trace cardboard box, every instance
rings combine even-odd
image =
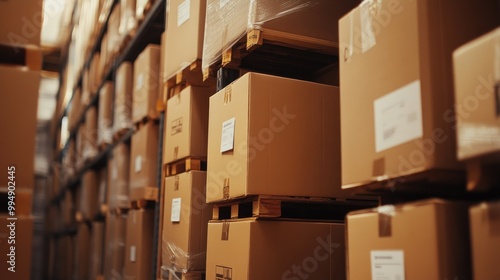
[[[99,71],[98,72],[102,74],[101,79],[103,79],[105,74],[106,74],[106,67],[110,58],[110,56],[108,52],[108,34],[109,33],[105,32],[102,39],[100,49],[100,50]]]
[[[27,280],[31,279],[31,275],[33,234],[33,217],[29,216],[17,216],[17,221],[10,221],[6,220],[11,216],[1,214],[0,217],[0,253],[0,268],[3,274],[13,277],[12,279]],[[13,230],[15,233],[15,239],[9,239]],[[14,223],[14,227],[9,228],[12,224]],[[16,256],[8,256],[12,254]],[[13,268],[15,272],[11,272]],[[13,264],[8,262],[13,261]]]
[[[187,67],[198,59],[202,59],[203,47],[206,6],[206,1],[194,0],[172,0],[167,3],[167,10],[165,35],[167,39],[164,46],[162,46],[165,50],[165,77],[168,79],[176,75],[181,70]]]
[[[168,163],[187,157],[207,157],[208,130],[209,102],[209,97],[214,93],[212,89],[204,87],[188,86],[178,94],[173,96],[167,102],[165,126],[163,162]]]
[[[249,72],[210,98],[207,185],[207,203],[256,194],[296,196],[341,197],[340,178],[339,96],[337,87],[254,73]]]
[[[75,274],[77,279],[88,279],[89,273],[89,266],[90,256],[89,251],[90,245],[90,227],[84,223],[80,223],[78,226],[76,240],[75,262],[76,268]]]
[[[399,205],[388,205],[374,209],[352,212],[347,215],[347,257],[348,279],[377,279],[381,278],[392,279],[453,279],[471,279],[469,242],[467,205],[459,202],[450,202],[434,199]]]
[[[470,228],[472,249],[473,279],[480,280],[487,280],[500,279],[500,271],[498,268],[498,260],[500,256],[500,203],[498,202],[485,202],[471,207],[469,211],[470,219]]]
[[[0,26],[0,44],[13,46],[30,45],[35,45],[39,46],[41,42],[41,35],[43,14],[42,9],[43,5],[43,1],[39,0],[9,0],[0,2],[0,18],[2,18],[2,23]]]
[[[114,214],[108,214],[106,217],[106,230],[104,260],[104,273],[105,279],[123,279],[124,273],[124,268],[126,251],[125,246],[127,232],[126,229],[127,214],[122,214],[118,215]]]
[[[40,71],[26,71],[13,67],[0,66],[0,122],[3,131],[8,132],[0,141],[0,167],[7,172],[9,166],[15,166],[14,180],[16,189],[25,188],[34,189],[34,184],[35,138],[37,119],[38,91],[39,91],[40,75]],[[5,175],[0,177],[0,188],[7,188],[9,185],[9,178],[6,172]],[[4,5],[12,5],[10,1],[0,3],[0,7]],[[0,14],[4,13],[2,7]]]
[[[85,114],[85,120],[84,127],[85,125],[84,132],[85,130],[84,139],[84,143],[83,158],[86,160],[91,159],[97,156],[98,152],[97,142],[98,134],[98,127],[97,129],[98,121],[97,110],[95,106],[90,106]]]
[[[220,59],[223,52],[247,34],[246,32],[251,29],[260,29],[271,37],[278,38],[284,41],[301,41],[310,49],[316,49],[318,45],[323,46],[318,50],[323,52],[329,48],[333,53],[338,45],[338,19],[360,2],[355,0],[337,1],[318,1],[300,0],[296,1],[278,0],[273,1],[257,0],[253,1],[241,0],[224,1],[214,0],[207,0],[205,26],[210,28],[205,28],[203,48],[203,59],[202,68],[206,68]]]
[[[98,187],[99,189],[98,180],[98,173],[93,170],[89,170],[84,173],[82,177],[82,182],[78,189],[79,193],[79,211],[82,216],[82,218],[90,220],[94,219],[99,212],[98,193]]]
[[[162,244],[162,264],[169,269],[179,272],[194,271],[205,271],[206,255],[207,226],[212,214],[212,206],[205,203],[206,176],[206,172],[200,171],[189,171],[173,176],[165,178],[165,199]]]
[[[116,73],[115,88],[113,127],[114,133],[123,129],[128,129],[132,128],[132,102],[133,80],[133,64],[129,62],[122,62],[118,68]]]
[[[157,187],[158,159],[158,152],[159,148],[158,144],[159,138],[159,126],[153,122],[148,122],[143,126],[132,136],[131,145],[130,175],[130,201],[142,199],[145,197],[140,197],[136,190],[146,187]]]
[[[207,266],[206,270],[207,280],[226,279],[245,279],[249,280],[268,279],[309,279],[313,280],[336,279],[345,279],[345,252],[344,237],[345,229],[344,224],[304,222],[245,220],[243,221],[219,222],[211,222],[208,226]]]
[[[106,165],[105,165],[99,170],[98,183],[98,204],[99,208],[102,205],[107,203],[107,197],[106,192],[108,188],[108,175],[111,161],[108,161]]]
[[[152,209],[129,210],[127,221],[126,255],[125,260],[125,268],[124,273],[125,279],[151,279],[152,269],[153,244],[154,228],[154,210]]]
[[[120,20],[119,33],[124,35],[128,35],[131,31],[135,29],[137,25],[136,14],[136,0],[121,0],[120,3],[121,10],[120,11]]]
[[[106,143],[111,144],[113,139],[112,138],[113,116],[113,101],[114,87],[112,82],[105,82],[99,93],[98,118],[98,145],[102,145]]]
[[[166,53],[165,47],[166,45],[166,34],[164,31],[161,36],[161,48],[160,53],[159,84],[159,88],[158,97],[165,105],[167,98],[167,93],[166,84],[165,84],[167,79],[166,76],[166,65],[165,53]]]
[[[104,252],[103,248],[104,244],[104,223],[99,221],[92,222],[92,227],[90,239],[90,251],[89,274],[89,279],[96,279],[96,277],[103,274],[103,258]]]
[[[107,43],[106,41],[107,49],[107,64],[111,63],[112,58],[113,59],[121,46],[122,38],[119,33],[121,17],[120,16],[121,7],[121,3],[116,3],[118,4],[114,5],[110,14],[107,25]]]
[[[101,53],[97,52],[93,54],[92,59],[89,65],[89,71],[90,75],[89,80],[89,88],[93,95],[97,94],[98,88],[101,82],[102,82],[103,76],[102,70],[99,66],[100,62],[100,54]]]
[[[455,97],[457,131],[457,156],[459,160],[465,160],[482,157],[497,155],[497,163],[500,152],[500,70],[498,66],[500,62],[500,27],[457,49],[453,54]]]
[[[109,171],[112,174],[108,174],[109,178],[108,200],[108,204],[110,208],[129,208],[129,184],[130,152],[129,146],[125,143],[120,143],[113,149],[112,154],[113,158],[111,167]]]
[[[457,47],[500,23],[498,15],[498,0],[489,0],[479,5],[469,1],[433,0],[384,0],[380,1],[365,1],[341,19],[339,23],[340,49],[341,128],[342,158],[342,186],[347,188],[376,183],[433,170],[440,170],[452,173],[460,168],[455,155],[456,151],[454,125],[454,111],[452,65],[452,52]]]
[[[157,100],[158,99],[159,85],[160,50],[160,46],[151,44],[149,44],[134,62],[134,79],[132,119],[135,124],[147,117],[151,119],[157,119],[159,116],[156,106]]]
[[[69,191],[65,191],[67,192],[64,192],[64,197],[61,203],[62,207],[61,211],[62,213],[63,226],[66,227],[72,226],[75,224],[76,206],[76,201],[75,197],[73,193]]]

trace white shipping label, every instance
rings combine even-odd
[[[376,144],[376,153],[393,147],[417,138],[422,137],[423,133],[421,94],[420,80],[418,80],[401,88],[374,101],[375,140]]]
[[[179,5],[177,9],[177,27],[179,27],[184,23],[190,18],[190,0],[186,0],[179,4]]]
[[[135,162],[135,172],[138,173],[141,171],[142,171],[142,156],[138,155],[137,157],[136,155]]]
[[[135,262],[136,260],[136,246],[131,246],[130,249],[130,262]]]
[[[221,9],[228,4],[230,0],[220,0],[219,3],[219,9]]]
[[[220,148],[221,153],[232,150],[234,147],[234,140],[235,122],[235,118],[232,118],[228,120],[224,122],[223,121],[222,127],[221,146],[221,150]]]
[[[171,218],[171,222],[180,222],[181,203],[181,198],[175,198],[173,199],[172,199]]]
[[[371,264],[372,280],[405,280],[404,259],[404,252],[401,250],[394,250],[392,251],[371,251]]]

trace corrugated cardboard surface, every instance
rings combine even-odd
[[[2,129],[5,133],[0,142],[0,167],[7,172],[8,166],[15,166],[15,188],[34,188],[34,171],[35,141],[38,95],[40,75],[40,71],[24,71],[14,67],[10,67],[0,66],[0,121]],[[0,178],[0,187],[8,187],[8,178],[7,173]],[[5,4],[1,1],[0,6],[5,5],[11,5],[10,1]]]
[[[500,86],[500,37],[500,27],[493,31],[457,49],[453,54],[455,97],[455,103],[457,107],[457,155],[460,160],[469,159],[476,157],[500,152],[500,105],[495,92],[495,85]]]
[[[127,214],[118,215],[112,214],[108,214],[106,217],[106,230],[104,260],[104,274],[106,279],[123,279],[124,273],[125,256],[126,228]]]
[[[339,96],[337,87],[253,73],[248,73],[210,98],[208,155],[207,202],[224,200],[224,182],[229,183],[228,198],[232,198],[252,194],[299,196],[338,197],[343,195],[340,188],[340,143]],[[235,117],[233,150],[221,152],[222,124]]]
[[[157,118],[159,114],[156,107],[159,89],[159,83],[160,51],[160,46],[151,44],[149,44],[134,62],[134,80],[133,99],[132,118],[134,123],[141,121],[144,117]]]
[[[167,39],[164,46],[162,46],[165,50],[165,77],[168,79],[184,68],[188,66],[193,62],[202,57],[205,20],[206,1],[194,0],[173,0],[168,2],[166,22],[166,28],[165,35]],[[179,15],[179,5],[187,5],[188,11],[180,7],[181,17],[188,18],[180,26],[178,25]]]
[[[8,0],[0,2],[0,18],[2,18],[2,23],[0,26],[0,44],[7,45],[40,45],[40,38],[42,27],[43,14],[42,9],[43,5],[43,1],[39,0]]]
[[[344,224],[304,222],[267,221],[243,220],[245,221],[217,222],[211,222],[208,226],[207,265],[206,271],[208,280],[225,279],[246,279],[250,280],[271,279],[309,279],[313,280],[336,279],[345,279],[345,267]]]
[[[212,206],[205,203],[206,176],[206,172],[200,171],[192,171],[165,178],[165,202],[163,228],[162,247],[162,261],[163,265],[176,271],[199,271],[205,269],[206,253],[207,225],[212,213]],[[172,211],[180,211],[178,221],[172,221]],[[181,203],[177,207],[173,207],[173,199],[177,200],[180,199]]]
[[[154,216],[154,211],[151,209],[130,210],[127,219],[127,234],[125,251],[125,279],[151,279],[151,274],[153,250]]]
[[[454,108],[452,70],[452,53],[457,47],[499,24],[498,9],[498,0],[487,0],[478,5],[472,1],[434,0],[411,1],[407,0],[397,1],[383,0],[374,2],[366,1],[341,19],[339,23],[340,49],[340,72],[342,139],[342,183],[344,187],[349,187],[408,174],[412,174],[431,169],[441,169],[456,170],[459,166],[456,161],[456,149],[453,113]],[[413,83],[419,83],[420,89],[410,90],[421,102],[421,108],[417,107],[418,102],[397,103],[396,105],[409,107],[403,113],[415,110],[415,114],[392,116],[388,120],[411,123],[422,127],[422,135],[376,152],[376,138],[374,101]],[[378,133],[384,132],[385,138],[389,139],[408,126],[403,124],[393,127],[389,122]],[[420,122],[417,117],[419,111],[423,117]],[[407,91],[403,96],[409,96]],[[382,114],[377,117],[383,119]]]
[[[96,222],[92,222],[92,227],[90,239],[90,251],[89,274],[89,279],[95,279],[99,275],[103,275],[103,260],[104,252],[103,248],[104,244],[104,223],[99,221],[94,221]]]
[[[75,272],[77,279],[88,279],[89,274],[90,248],[90,228],[86,223],[82,223],[78,225],[78,230],[76,238],[76,245],[75,260],[76,270]]]
[[[467,212],[468,208],[467,204],[456,202],[447,202],[439,200],[426,200],[397,206],[393,211],[384,211],[383,208],[359,211],[348,214],[347,219],[347,245],[348,279],[372,279],[372,266],[370,254],[374,251],[396,250],[404,252],[404,279],[471,279],[470,260],[470,243],[468,229],[469,225]]]
[[[125,143],[121,143],[114,148],[112,153],[113,155],[112,164],[110,170],[109,182],[108,197],[108,203],[110,208],[122,207],[123,208],[128,208],[129,190],[130,151],[130,147]]]
[[[130,173],[130,189],[133,189],[145,187],[152,187],[156,186],[157,167],[158,155],[159,128],[157,124],[149,121],[147,124],[143,126],[132,136],[131,145]],[[141,197],[130,197],[131,200],[136,200],[141,199]]]
[[[11,279],[27,280],[31,279],[31,262],[32,250],[33,228],[33,217],[29,216],[18,216],[16,221],[10,221],[6,220],[11,216],[0,215],[0,253],[0,269],[2,272],[2,278]],[[8,268],[12,265],[8,263],[11,257],[6,255],[11,253],[11,246],[15,247],[14,253],[15,255],[15,272],[8,271]],[[7,226],[12,222],[15,222],[15,241],[11,241],[9,242],[10,230]]]
[[[470,208],[470,226],[472,250],[473,279],[480,280],[487,280],[500,279],[500,272],[497,261],[500,257],[500,227],[500,203],[498,202],[483,203]]]
[[[98,199],[98,176],[97,172],[93,170],[89,170],[83,174],[82,179],[82,183],[79,187],[79,210],[85,218],[93,219],[98,213],[99,208]]]
[[[213,90],[204,87],[188,86],[178,94],[168,99],[166,113],[163,163],[169,163],[189,156],[196,157],[207,157],[209,96],[213,94]]]
[[[133,101],[132,97],[133,89],[133,64],[130,62],[122,62],[116,71],[115,88],[113,115],[113,131],[116,132],[122,129],[132,128],[132,107]]]
[[[98,144],[107,143],[111,143],[112,141],[113,112],[113,95],[114,87],[112,82],[105,82],[99,93],[98,124]]]

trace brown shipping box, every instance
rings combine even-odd
[[[104,271],[105,279],[124,279],[125,250],[126,234],[127,236],[126,228],[127,214],[108,214],[106,217],[106,234],[104,258]]]
[[[44,16],[42,11],[43,5],[43,0],[17,0],[15,1],[0,1],[0,18],[2,19],[2,23],[0,26],[0,44],[12,46],[29,45],[35,45],[39,46],[41,42],[42,21]]]
[[[80,223],[77,229],[76,244],[75,261],[76,269],[75,274],[77,275],[76,279],[88,279],[90,254],[90,228],[86,223]]]
[[[79,211],[82,217],[86,220],[91,220],[95,218],[99,212],[98,196],[98,187],[99,189],[98,180],[98,176],[97,172],[93,170],[89,170],[84,173],[82,177],[81,184],[79,187]]]
[[[92,94],[96,94],[99,86],[102,81],[103,76],[102,78],[103,73],[101,72],[99,67],[100,61],[100,54],[101,53],[97,52],[92,56],[92,59],[89,66],[89,71],[90,75],[89,80],[89,87],[91,91]]]
[[[165,50],[165,78],[169,79],[174,76],[183,69],[202,57],[205,20],[206,1],[198,0],[173,0],[168,2],[167,7],[166,28],[165,35],[167,39],[164,46],[162,46]]]
[[[113,116],[113,132],[115,133],[119,131],[124,129],[128,129],[132,128],[132,103],[133,81],[133,64],[130,62],[122,62],[118,68],[116,72],[115,88],[115,92]]]
[[[9,167],[14,166],[16,172],[9,175],[14,175],[15,187],[33,189],[34,185],[34,168],[35,146],[35,138],[37,118],[38,95],[40,79],[40,72],[23,70],[15,67],[10,67],[0,66],[0,121],[2,130],[6,133],[0,140],[0,167],[7,172]],[[0,188],[9,187],[9,177],[5,172],[6,176],[0,176]],[[5,4],[1,2],[0,7]]]
[[[160,50],[160,46],[151,44],[149,44],[134,62],[134,80],[132,118],[134,123],[140,122],[146,117],[152,119],[156,119],[160,116],[156,107],[158,97],[159,87]]]
[[[90,253],[89,274],[89,279],[96,279],[96,277],[103,274],[103,256],[104,252],[103,248],[104,242],[104,223],[99,221],[92,222],[92,227],[90,241]]]
[[[212,222],[208,224],[207,259],[206,275],[208,280],[227,279],[251,280],[272,279],[308,279],[312,280],[339,279],[345,279],[345,243],[344,239],[345,229],[344,224],[305,222],[244,220],[231,222]]]
[[[97,128],[98,122],[97,110],[95,106],[90,106],[85,114],[85,129],[84,142],[83,159],[88,160],[93,158],[98,155],[97,142],[98,132]]]
[[[164,154],[163,163],[169,163],[187,157],[207,157],[208,129],[209,103],[209,97],[214,93],[212,89],[204,87],[188,86],[179,93],[170,98],[167,102],[164,142]]]
[[[113,139],[112,138],[113,111],[113,100],[114,88],[113,83],[108,81],[109,82],[105,82],[99,93],[98,118],[98,140],[97,144],[100,146],[104,144],[111,144]]]
[[[440,170],[452,173],[461,167],[457,164],[454,125],[454,111],[452,65],[452,52],[459,46],[499,24],[498,0],[487,0],[479,4],[465,0],[383,0],[379,1],[365,1],[341,19],[339,23],[340,49],[341,128],[342,158],[342,186],[346,188],[376,183],[432,170]]]
[[[111,173],[108,180],[109,184],[108,195],[108,203],[110,208],[129,208],[129,187],[130,151],[129,146],[125,143],[121,143],[116,146],[113,150],[112,154],[113,158],[111,167],[109,171]]]
[[[153,254],[154,218],[154,210],[150,209],[139,209],[129,211],[127,219],[127,226],[126,249],[124,279],[151,279],[152,258]]]
[[[500,34],[500,27],[493,31],[457,49],[453,54],[457,132],[457,155],[459,160],[464,160],[487,156],[491,157],[496,154],[496,161],[499,162],[500,148]]]
[[[206,172],[200,171],[191,171],[165,178],[165,199],[163,229],[162,246],[162,262],[167,268],[178,272],[193,271],[205,271],[207,230],[207,226],[212,214],[212,206],[206,204],[205,200],[206,178]]]
[[[158,155],[159,127],[155,122],[149,122],[142,126],[132,137],[131,144],[130,175],[130,200],[137,200],[142,199],[141,194],[144,187],[156,187]]]
[[[468,205],[458,202],[448,202],[435,199],[399,205],[388,205],[373,209],[352,212],[347,215],[347,256],[348,278],[353,280],[362,279],[432,279],[471,279],[470,262],[470,252],[468,226]]]
[[[339,94],[337,87],[254,73],[247,73],[231,84],[210,98],[207,185],[207,203],[254,194],[269,195],[336,197],[341,197],[340,178]]]
[[[6,220],[11,216],[1,214],[0,219],[0,246],[0,268],[6,279],[27,280],[31,279],[31,262],[32,252],[33,230],[33,217],[29,216],[17,216],[17,221],[10,221]],[[12,230],[14,231],[15,239],[10,238]],[[14,223],[15,227],[11,227],[12,223]],[[12,272],[13,269],[16,272]],[[14,278],[9,278],[10,276]]]
[[[500,202],[496,201],[497,202],[484,203],[471,207],[469,211],[470,217],[470,228],[472,249],[473,279],[478,280],[491,280],[500,279],[500,271],[498,268],[498,261],[500,258]]]

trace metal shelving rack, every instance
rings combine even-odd
[[[161,44],[161,35],[165,28],[166,6],[166,0],[156,0],[151,7],[135,31],[135,35],[130,40],[121,53],[115,58],[110,67],[104,75],[102,80],[88,105],[86,105],[78,119],[76,127],[71,130],[63,148],[54,153],[54,162],[60,164],[64,156],[68,151],[70,141],[76,138],[78,128],[85,122],[85,113],[93,106],[98,106],[99,100],[99,92],[107,81],[115,81],[116,70],[121,63],[127,61],[132,63],[148,44]],[[86,171],[91,170],[98,169],[105,165],[110,157],[113,150],[118,144],[129,141],[135,132],[135,128],[132,127],[117,141],[110,145],[100,152],[91,161],[87,163],[67,182],[61,186],[58,193],[48,203],[47,208],[58,205],[64,197],[67,191],[73,191],[79,185],[82,176]],[[159,229],[160,222],[160,196],[155,206],[155,217],[154,228],[152,268],[152,279],[157,279],[156,271]],[[112,8],[120,1],[114,0],[109,13],[107,16],[104,24],[99,32],[89,55],[86,59],[82,69],[88,68],[93,55],[98,52],[104,35],[106,31]],[[158,156],[157,167],[157,187],[161,188],[163,132],[164,115],[163,111],[160,115]],[[77,232],[76,225],[68,227],[48,233],[48,238],[57,238],[68,235],[75,235]],[[68,105],[63,111],[61,115],[56,117],[57,124],[56,131],[61,129],[61,124],[64,118],[68,113]],[[78,77],[77,82],[73,90],[73,95],[68,104],[71,104],[72,99],[77,89],[82,86],[83,74],[82,70]],[[67,60],[67,52],[61,59],[62,66],[60,70],[63,73]],[[60,86],[57,98],[61,97],[62,74],[60,76]],[[158,191],[159,196],[162,192]]]

